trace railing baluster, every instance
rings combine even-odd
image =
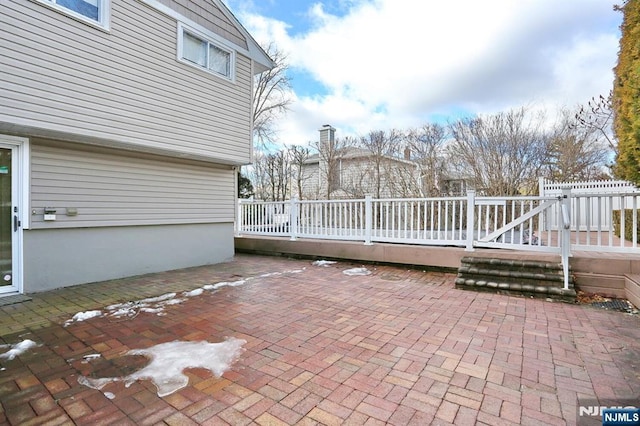
[[[448,221],[449,215],[449,202],[445,201],[445,209],[444,220],[445,224],[444,235],[444,240],[447,240],[448,229],[449,219]]]
[[[521,223],[519,226],[519,244],[522,245],[523,245],[524,224],[525,223]],[[524,201],[520,201],[520,214],[523,215],[525,211],[525,206]]]
[[[388,237],[389,229],[389,202],[385,202],[385,230],[384,228],[385,233],[385,237],[389,238]]]
[[[626,231],[625,227],[626,223],[626,210],[625,199],[623,195],[621,195],[620,198],[620,247],[624,247],[625,240],[626,234],[625,230]]]
[[[592,219],[591,220],[592,209],[591,198],[592,197],[588,196],[584,198],[585,202],[586,225],[586,245],[591,245],[591,237]]]
[[[434,238],[434,216],[435,218],[434,209],[434,200],[430,201],[430,239],[433,240]]]
[[[598,244],[596,245],[601,246],[602,244],[602,197],[597,197],[598,203],[598,223],[597,236]]]
[[[416,238],[414,236],[414,203],[412,200],[410,203],[410,238],[412,239]]]
[[[498,221],[499,211],[499,207],[496,203],[493,207],[493,230],[494,230],[498,229],[498,225],[497,227]]]
[[[633,196],[631,197],[632,201],[632,246],[633,248],[637,248],[638,231],[637,202],[638,198],[637,196]]]
[[[612,225],[613,223],[613,196],[608,196],[609,202],[609,220]],[[609,240],[609,247],[613,246],[613,230],[611,225],[609,228],[608,234]]]
[[[533,217],[531,217],[528,222],[529,229],[528,244],[529,245],[533,245],[534,236]],[[534,210],[533,209],[533,200],[532,200],[530,201],[529,202],[529,207],[528,211]]]
[[[511,200],[511,219],[512,223],[516,218],[516,215],[517,205],[515,200]],[[515,239],[515,228],[511,228],[510,233],[510,239],[509,241],[513,243]]]
[[[404,207],[404,222],[403,226],[404,230],[404,238],[407,238],[408,224],[408,204],[406,201],[402,203]]]
[[[575,199],[575,206],[576,206],[575,210],[576,214],[574,215],[575,219],[575,227],[576,233],[575,231],[576,239],[576,244],[580,245],[580,240],[581,222],[580,217],[581,219],[581,198],[573,198],[574,201]]]

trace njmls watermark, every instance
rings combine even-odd
[[[602,400],[578,398],[577,409],[577,426],[583,426],[599,425],[608,426],[640,426],[640,396],[639,398],[614,400]]]

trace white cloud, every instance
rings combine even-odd
[[[304,143],[317,138],[317,129],[328,122],[339,130],[338,136],[375,129],[402,128],[424,124],[435,114],[445,114],[453,110],[483,113],[517,107],[532,102],[548,105],[574,105],[609,91],[617,53],[619,13],[613,11],[614,0],[567,0],[563,2],[548,0],[452,0],[448,1],[376,0],[341,3],[342,7],[350,7],[344,15],[334,16],[319,1],[309,7],[308,14],[312,23],[308,30],[290,35],[290,24],[249,13],[239,13],[240,18],[259,41],[273,41],[287,54],[291,66],[312,76],[328,90],[326,94],[296,98],[292,110],[280,126],[282,140],[287,143]]]

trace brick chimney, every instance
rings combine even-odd
[[[410,161],[411,159],[411,149],[409,147],[405,147],[404,152],[404,158],[405,160]]]
[[[320,134],[320,144],[322,145],[326,143],[330,144],[331,146],[335,141],[335,128],[328,124],[324,124],[319,130]]]

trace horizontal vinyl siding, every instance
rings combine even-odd
[[[1,95],[0,122],[4,122],[103,139],[109,142],[126,144],[145,150],[169,151],[233,163],[244,163],[250,159],[251,61],[246,57],[237,53],[235,82],[228,81],[177,61],[177,22],[134,0],[112,0],[111,32],[106,33],[28,0],[0,3],[0,55]]]
[[[159,2],[178,12],[182,15],[207,28],[211,28],[213,32],[247,49],[247,43],[242,33],[233,24],[220,10],[212,0],[159,0]]]
[[[315,163],[313,164],[307,164],[303,166],[301,171],[304,177],[302,184],[302,198],[307,199],[314,199],[323,198],[319,196],[321,188],[321,180],[319,164]]]
[[[233,222],[235,181],[233,171],[228,167],[216,167],[208,163],[172,159],[104,148],[93,148],[75,144],[34,139],[32,143],[31,176],[31,211],[31,229],[46,228],[205,223]],[[56,208],[56,221],[51,222],[42,220],[44,207]],[[77,208],[78,216],[66,216],[66,208]]]

